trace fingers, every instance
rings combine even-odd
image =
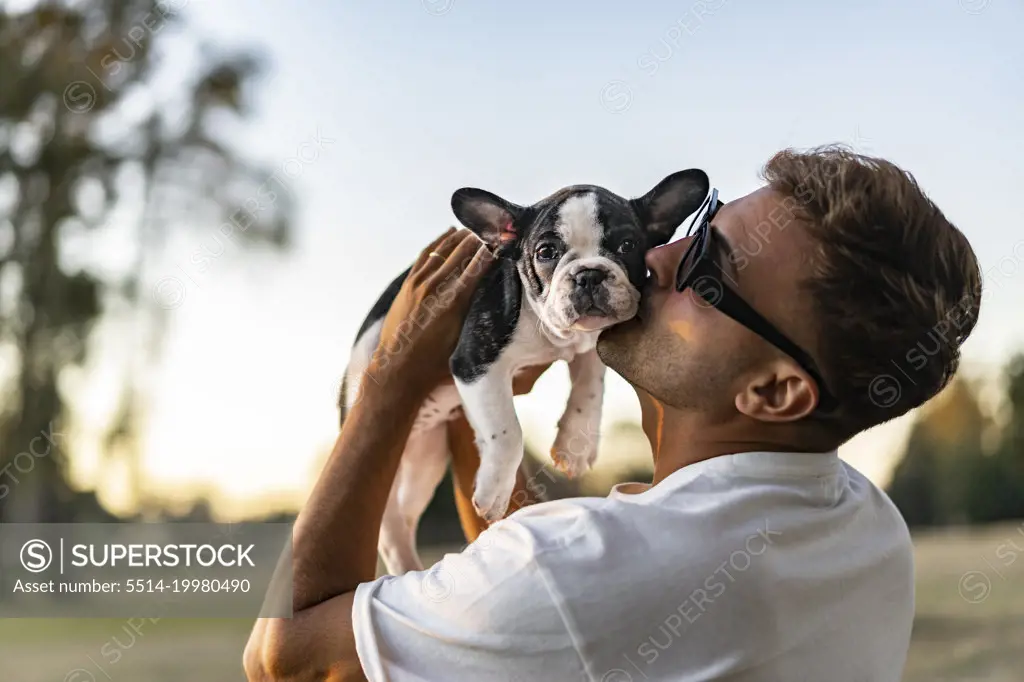
[[[492,265],[496,258],[485,244],[480,244],[469,263],[462,272],[459,279],[459,283],[468,289],[478,282],[490,265]]]
[[[434,240],[426,247],[421,251],[410,272],[414,272],[421,268],[429,259],[438,260],[438,259],[429,255],[431,252],[435,252],[439,246],[445,242],[453,235],[457,232],[456,227],[449,227],[447,230]]]
[[[463,271],[483,243],[474,233],[466,230],[459,241],[451,245],[451,249],[445,254],[446,260],[436,272],[443,277],[448,277],[452,272]]]
[[[431,247],[425,250],[422,256],[423,260],[418,262],[417,266],[411,274],[416,282],[423,282],[431,278],[433,274],[443,268],[448,261],[457,250],[462,243],[475,240],[479,243],[479,238],[469,230],[457,230],[446,234],[444,238],[438,241]]]
[[[445,289],[455,293],[456,298],[463,298],[473,291],[476,284],[495,258],[486,245],[470,230],[449,230],[423,251],[410,273],[409,285],[421,287],[427,292],[432,292],[446,282]]]
[[[426,288],[431,289],[441,286],[441,282],[448,282],[447,288],[455,293],[456,297],[466,296],[475,289],[475,285],[495,259],[487,247],[475,238],[460,242],[444,263],[429,278],[426,282]]]
[[[487,266],[495,262],[496,259],[495,254],[491,253],[486,244],[480,244],[477,248],[473,258],[466,267],[459,279],[459,282],[465,284],[472,284],[479,280]]]
[[[468,230],[459,230],[448,237],[435,247],[434,252],[444,257],[445,261],[458,249],[462,243],[475,241],[479,243],[479,239],[475,234]],[[439,265],[443,262],[436,258],[432,258],[431,265]]]
[[[484,273],[495,258],[482,244],[471,258],[457,258],[458,253],[453,255],[451,260],[456,262],[453,267],[445,267],[432,276],[428,286],[444,292],[444,296],[447,300],[445,307],[463,308],[467,305]]]
[[[457,237],[462,232],[453,226],[451,226],[430,244],[424,251],[427,254],[438,249],[443,244]]]

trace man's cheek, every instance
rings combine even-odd
[[[671,333],[682,340],[688,342],[692,342],[694,337],[693,331],[694,327],[690,320],[678,319],[669,320],[668,328]]]
[[[706,320],[707,306],[705,301],[689,289],[670,295],[656,316],[660,319],[669,332],[687,343],[692,343],[700,333],[700,328],[707,324]]]

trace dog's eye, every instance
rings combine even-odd
[[[626,239],[621,243],[617,249],[618,253],[622,254],[629,253],[635,250],[636,246],[636,242],[630,239]]]
[[[553,244],[541,244],[536,250],[535,254],[537,259],[541,261],[547,261],[554,260],[558,254],[558,250]]]

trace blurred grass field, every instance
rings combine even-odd
[[[915,541],[917,569],[917,617],[904,682],[1018,682],[1024,678],[1024,522],[975,530],[958,529],[918,535]],[[72,620],[0,619],[0,680],[7,682],[243,682],[240,657],[252,622],[247,620],[162,620],[141,625],[142,635],[133,634],[123,619]],[[426,553],[429,561],[439,556],[439,550]]]

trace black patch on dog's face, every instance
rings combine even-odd
[[[520,236],[516,252],[506,254],[518,260],[528,289],[536,299],[543,297],[557,267],[582,257],[603,257],[622,267],[632,285],[639,291],[646,278],[645,251],[653,245],[653,240],[644,228],[639,216],[628,200],[601,187],[592,185],[576,185],[561,190],[530,207],[524,218],[529,218],[529,223],[516,225]],[[596,208],[590,234],[585,225],[559,225],[564,216],[563,208],[574,199],[578,200],[591,194]]]
[[[559,209],[565,199],[571,196],[571,190],[566,189],[532,206],[529,225],[524,225],[516,259],[528,291],[537,299],[542,297],[556,267],[569,247],[556,229]]]
[[[641,224],[639,217],[627,201],[616,195],[607,192],[608,196],[598,195],[599,219],[604,228],[601,246],[601,254],[619,264],[625,270],[632,285],[640,291],[646,279],[645,253],[655,245],[650,235]]]

